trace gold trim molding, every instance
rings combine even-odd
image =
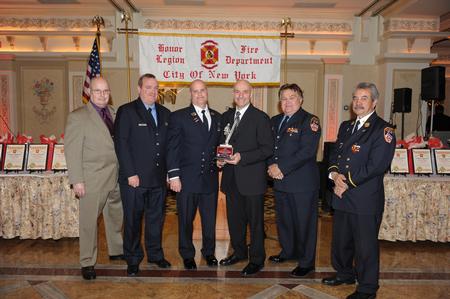
[[[439,21],[436,19],[404,19],[394,18],[384,22],[385,32],[390,31],[439,31]]]
[[[169,19],[161,19],[157,20],[153,19],[146,19],[144,22],[144,28],[149,29],[164,29],[187,30],[201,30],[248,31],[280,31],[280,21],[239,21],[217,20],[211,20],[207,21],[203,20],[191,20]],[[292,21],[292,30],[296,32],[315,33],[325,32],[329,33],[352,34],[352,27],[351,23],[345,22],[298,22]]]
[[[3,28],[8,27],[24,29],[62,29],[66,30],[75,29],[91,29],[95,27],[92,24],[92,18],[77,18],[73,19],[69,18],[30,18],[26,17],[22,18],[0,17],[0,28],[3,27]],[[113,26],[111,20],[105,19],[105,28],[112,28]]]

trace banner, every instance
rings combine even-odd
[[[139,29],[140,74],[151,73],[155,75],[159,82],[169,84],[180,84],[189,83],[197,79],[216,85],[230,85],[240,79],[244,79],[255,85],[268,86],[278,86],[280,81],[280,50],[281,44],[279,36],[271,34],[263,35],[248,34],[212,33],[203,32],[189,33],[172,33],[164,31],[151,31]]]

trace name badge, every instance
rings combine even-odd
[[[145,126],[146,128],[147,124],[145,123],[139,123],[138,126],[140,127],[144,127]]]

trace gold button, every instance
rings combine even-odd
[[[350,158],[345,159],[348,161],[350,161]]]
[[[349,165],[345,165],[345,168],[349,168]]]

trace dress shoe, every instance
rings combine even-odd
[[[81,268],[81,272],[83,279],[88,280],[96,279],[96,273],[93,266],[86,266],[88,267],[83,267]]]
[[[206,256],[205,259],[207,263],[208,266],[213,267],[218,265],[218,262],[215,256],[213,255],[208,255],[210,256]]]
[[[345,279],[341,279],[336,276],[331,276],[333,277],[330,277],[322,279],[322,283],[326,285],[333,286],[337,286],[342,284],[346,284],[348,285],[356,283],[354,278]]]
[[[170,268],[171,266],[171,265],[166,259],[162,258],[161,260],[156,261],[148,260],[148,263],[152,263],[157,265],[160,268]]]
[[[113,255],[109,256],[109,260],[113,261],[124,260],[125,260],[125,258],[123,254],[119,254],[121,255]]]
[[[254,263],[250,263],[241,271],[241,275],[244,276],[246,276],[253,275],[257,273],[264,267],[263,265],[259,265]]]
[[[189,259],[185,259],[183,260],[184,266],[184,268],[187,270],[196,270],[197,268],[197,266],[195,260],[192,258],[187,258]]]
[[[220,265],[225,266],[233,265],[234,264],[235,264],[242,260],[233,254],[228,257],[220,261]]]
[[[363,293],[361,292],[356,291],[350,295],[345,298],[350,299],[374,299],[376,298],[376,294]]]
[[[269,257],[269,261],[276,263],[282,263],[286,261],[286,259],[282,257],[281,256],[279,253],[278,255],[274,255]]]
[[[139,270],[139,266],[137,265],[128,265],[127,270],[127,275],[130,276],[136,276],[138,274]]]
[[[296,277],[301,277],[305,276],[310,273],[314,271],[316,269],[313,267],[309,267],[303,268],[299,266],[298,266],[291,272],[291,276]]]

